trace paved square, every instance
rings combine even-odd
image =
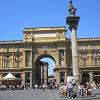
[[[43,93],[43,90],[38,90],[40,89],[36,90],[33,89],[29,90],[17,90],[13,91],[13,90],[0,91],[0,100],[70,100],[72,99],[64,98],[59,97],[59,91],[57,90],[50,90],[46,89]],[[85,97],[84,98],[82,97],[80,98],[78,97],[73,100],[91,100],[89,99],[94,100],[100,100],[100,90],[96,90],[93,92],[97,94],[97,96],[95,97]]]

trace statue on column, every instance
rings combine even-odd
[[[72,0],[70,2],[70,4],[69,11],[70,15],[74,16],[76,11],[76,9],[73,4],[72,1]]]

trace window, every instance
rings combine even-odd
[[[60,50],[59,53],[60,57],[64,56],[64,50]]]

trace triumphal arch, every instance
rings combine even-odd
[[[8,74],[8,73],[12,73],[17,79],[21,79],[22,80],[20,84],[24,86],[25,87],[32,87],[36,84],[38,84],[40,85],[44,83],[47,84],[48,82],[48,63],[46,62],[41,61],[42,58],[47,57],[51,58],[55,63],[54,68],[54,77],[55,81],[57,84],[62,83],[60,82],[66,83],[67,79],[67,76],[71,76],[73,75],[72,66],[72,54],[71,39],[66,37],[67,29],[64,27],[38,27],[36,28],[25,28],[23,31],[23,38],[24,39],[20,40],[0,41],[0,80],[2,80],[4,76]],[[78,49],[78,60],[80,76],[80,81],[85,83],[88,82],[92,83],[94,80],[96,83],[100,83],[100,38],[79,38],[77,39]]]
[[[63,68],[63,69],[67,75],[66,65],[67,67],[66,58],[66,40],[67,42],[66,35],[66,28],[64,27],[48,27],[44,28],[46,27],[42,28],[44,27],[40,28],[25,28],[23,32],[24,34],[24,39],[22,43],[22,44],[24,48],[23,53],[24,51],[24,55],[26,58],[24,61],[25,67],[27,67],[31,66],[32,70],[31,68],[32,74],[32,83],[36,84],[36,83],[40,84],[41,82],[41,66],[40,68],[41,64],[40,59],[44,57],[50,57],[53,61],[54,59],[55,65],[55,77],[58,82],[60,81],[59,77],[59,73],[58,72],[60,71],[59,68]],[[47,78],[47,74],[49,73],[44,73],[46,77],[44,78]],[[48,66],[47,63],[46,65]]]

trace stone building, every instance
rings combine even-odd
[[[67,31],[65,27],[39,27],[37,28],[25,28],[23,32],[23,39],[21,40],[1,41],[0,42],[0,79],[5,76],[8,72],[11,72],[14,76],[18,78],[22,78],[22,85],[27,86],[33,87],[36,83],[40,85],[41,84],[45,82],[46,84],[48,81],[47,77],[48,75],[48,70],[47,72],[48,65],[47,63],[43,64],[44,63],[41,64],[40,60],[44,57],[48,57],[55,61],[54,72],[55,78],[57,83],[66,82],[67,80],[67,76],[71,76],[73,74],[72,71],[72,60],[71,51],[72,53],[71,46],[71,40],[66,37],[66,33]],[[92,83],[93,81],[98,82],[100,82],[100,38],[79,38],[78,40],[77,38],[78,48],[78,53],[80,76],[80,80],[83,82],[90,82]],[[46,68],[44,73],[42,72],[43,70],[41,66],[47,66],[44,68]]]

